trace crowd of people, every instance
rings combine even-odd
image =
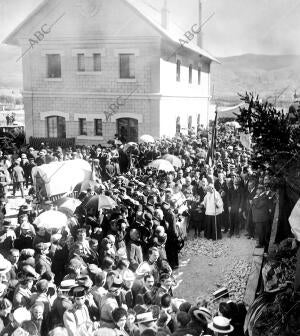
[[[100,146],[83,146],[73,149],[51,148],[44,144],[37,150],[31,147],[13,154],[0,153],[0,197],[1,201],[0,266],[0,335],[11,335],[21,328],[31,335],[133,335],[217,335],[222,334],[243,335],[243,323],[246,312],[244,304],[230,301],[220,302],[218,312],[210,312],[205,301],[192,303],[174,298],[172,288],[177,284],[173,274],[179,266],[179,253],[190,230],[195,238],[203,236],[208,239],[219,240],[225,235],[239,237],[244,231],[249,239],[257,238],[257,246],[267,250],[275,204],[275,194],[271,188],[272,173],[266,168],[252,169],[250,162],[250,151],[240,147],[238,136],[231,130],[219,131],[213,166],[207,164],[208,138],[200,135],[178,136],[172,139],[163,138],[152,143],[126,144],[116,138],[107,149]],[[78,197],[80,204],[68,219],[68,225],[55,232],[50,232],[41,226],[37,226],[35,219],[41,212],[55,209],[55,200],[42,199],[32,177],[33,168],[53,161],[82,159],[91,163],[94,178],[85,190],[78,188]],[[14,224],[6,217],[6,205],[12,183],[12,198],[20,193],[25,202],[19,209],[18,224]],[[160,171],[147,165],[167,154],[178,156],[180,163],[171,171]],[[100,209],[89,201],[96,195],[105,195],[114,200],[118,206],[112,209]]]

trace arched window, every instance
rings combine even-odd
[[[50,116],[46,118],[47,132],[47,137],[52,138],[66,138],[66,125],[65,118],[60,116]]]
[[[179,115],[176,120],[176,133],[179,134],[180,134],[181,130],[180,119]]]

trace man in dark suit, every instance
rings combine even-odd
[[[257,188],[255,197],[253,199],[251,208],[253,221],[255,226],[255,233],[258,239],[257,248],[262,248],[263,246],[266,250],[268,246],[268,226],[270,218],[271,211],[271,204],[269,199],[265,191],[264,186],[260,185]]]
[[[230,218],[230,231],[229,235],[230,237],[235,234],[238,239],[240,236],[240,218],[242,210],[243,202],[243,191],[241,185],[241,179],[238,177],[234,177],[233,183],[233,187],[229,189],[228,202],[228,207]]]
[[[153,304],[156,305],[161,306],[161,299],[164,294],[168,294],[172,296],[173,296],[172,292],[172,288],[173,280],[172,280],[170,275],[168,274],[162,274],[160,278],[160,286],[157,290],[153,298]]]
[[[173,270],[178,268],[179,264],[178,253],[178,234],[176,226],[176,217],[173,209],[171,208],[169,203],[165,202],[163,202],[163,210],[164,218],[166,222],[167,230],[166,228],[167,238],[166,245],[165,247],[168,261]]]
[[[254,225],[253,221],[251,208],[253,200],[256,194],[256,189],[255,180],[249,180],[246,192],[245,191],[244,206],[244,215],[246,219],[246,226],[247,232],[246,237],[249,239],[254,238]]]
[[[134,295],[134,300],[135,304],[144,304],[143,299],[143,295],[148,292],[149,293],[151,293],[151,291],[154,285],[154,278],[152,274],[148,273],[147,272],[143,279],[143,285],[136,294],[135,292]]]

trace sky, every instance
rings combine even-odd
[[[204,27],[203,36],[203,47],[212,54],[218,57],[246,54],[250,53],[257,54],[271,54],[275,55],[284,54],[300,54],[300,0],[202,0],[203,6],[203,20],[214,14]],[[1,41],[43,0],[0,0],[0,39]],[[180,28],[184,31],[189,30],[192,25],[198,22],[198,0],[167,0],[168,6],[170,13],[170,19]],[[139,0],[146,2],[156,9],[160,10],[165,0]],[[109,0],[97,0],[100,1],[111,1]]]

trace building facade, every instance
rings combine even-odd
[[[79,0],[46,0],[6,38],[5,43],[20,46],[22,50],[23,76],[23,90],[25,114],[26,137],[65,138],[75,138],[77,144],[107,143],[116,133],[124,135],[128,141],[137,141],[142,134],[149,134],[155,137],[172,136],[179,130],[184,132],[200,123],[205,125],[208,121],[210,90],[210,63],[216,60],[192,41],[187,40],[183,33],[175,35],[171,35],[167,10],[163,12],[161,22],[155,21],[141,1],[131,0]],[[180,46],[179,39],[186,40]]]

